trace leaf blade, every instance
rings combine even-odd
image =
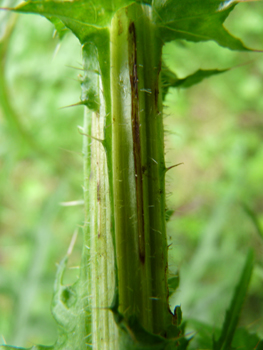
[[[247,257],[242,273],[234,294],[229,308],[226,312],[224,323],[222,329],[221,335],[217,341],[213,340],[213,350],[226,350],[230,348],[235,332],[238,323],[239,317],[244,301],[247,291],[249,283],[251,278],[253,267],[253,252],[250,250]]]
[[[162,39],[166,42],[179,39],[183,39],[195,42],[212,40],[224,47],[234,50],[249,50],[242,42],[242,41],[230,34],[222,24],[239,1],[224,2],[220,0],[186,0],[182,2],[178,1],[168,0],[164,2],[160,0],[153,1],[153,6],[155,10],[155,18],[156,24],[159,28]],[[223,6],[226,2],[227,6]]]
[[[245,212],[250,219],[254,226],[258,234],[262,239],[263,237],[263,230],[261,226],[260,222],[255,212],[245,203],[244,202],[242,206]]]
[[[99,30],[110,26],[111,20],[114,14],[119,8],[128,6],[136,1],[134,0],[120,0],[112,1],[102,0],[96,3],[92,1],[79,0],[73,1],[47,1],[43,0],[41,1],[29,1],[25,3],[22,3],[13,9],[15,12],[24,13],[33,13],[41,15],[49,19],[52,18],[56,18],[58,22],[61,22],[76,35],[82,44],[88,41],[89,35],[90,35]]]
[[[220,70],[221,69],[212,69],[206,70],[200,69],[189,75],[184,78],[178,78],[176,74],[171,71],[164,65],[163,64],[162,75],[162,86],[163,98],[164,98],[168,91],[169,87],[176,88],[188,88],[201,82],[205,79],[210,77],[216,75],[226,72],[230,69],[229,68]]]

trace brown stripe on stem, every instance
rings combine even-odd
[[[138,232],[139,252],[139,256],[140,260],[144,265],[145,259],[145,244],[144,221],[144,216],[143,193],[143,176],[141,160],[140,128],[139,111],[139,101],[138,84],[137,61],[136,34],[134,22],[131,22],[129,26],[129,69],[130,73],[131,95],[131,120],[132,124],[133,146],[134,161],[135,173],[136,191],[137,209],[137,224]]]

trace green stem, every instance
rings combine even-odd
[[[119,289],[120,311],[127,317],[135,314],[146,329],[151,332],[165,335],[165,330],[171,322],[167,299],[168,297],[166,276],[167,262],[167,247],[165,225],[165,193],[164,179],[165,171],[162,114],[162,108],[159,79],[161,64],[161,51],[162,45],[151,19],[151,7],[136,5],[124,10],[119,11],[113,19],[111,33],[111,81],[112,103],[113,137],[113,172],[114,194],[115,226]]]
[[[114,253],[112,237],[111,213],[108,168],[105,149],[106,145],[105,139],[105,129],[107,121],[107,109],[103,92],[102,82],[98,73],[99,67],[98,51],[95,45],[86,45],[83,49],[85,70],[89,74],[83,78],[83,91],[89,90],[98,95],[99,108],[93,112],[89,112],[85,113],[84,132],[84,169],[85,187],[84,185],[86,215],[85,218],[85,245],[82,266],[89,267],[86,274],[82,277],[88,281],[88,287],[89,309],[91,316],[92,327],[91,328],[91,335],[87,343],[92,343],[93,349],[100,350],[112,350],[117,349],[117,328],[114,322],[112,313],[109,310],[113,298],[115,287]]]
[[[136,4],[117,12],[113,19],[109,33],[105,30],[100,33],[99,40],[92,38],[95,43],[84,45],[84,64],[87,75],[83,80],[84,101],[88,104],[92,99],[94,112],[86,119],[84,147],[85,159],[86,245],[90,253],[86,260],[90,263],[89,283],[90,307],[92,318],[92,341],[93,349],[118,349],[118,336],[109,307],[117,290],[119,301],[119,311],[126,320],[131,316],[135,316],[144,328],[151,333],[167,336],[167,329],[172,323],[172,316],[169,310],[166,274],[167,266],[167,247],[165,221],[165,175],[162,106],[160,87],[161,50],[162,43],[152,22],[150,7]]]

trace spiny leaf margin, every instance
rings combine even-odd
[[[228,71],[230,69],[221,69],[223,70],[215,69],[206,70],[200,69],[198,70],[188,76],[184,78],[179,78],[168,68],[164,66],[162,70],[162,85],[163,93],[164,97],[170,87],[175,88],[188,88],[201,82],[205,79],[215,75],[217,75]]]
[[[112,16],[121,8],[126,7],[134,3],[149,4],[150,0],[117,0],[113,1],[105,0],[101,0],[95,3],[92,1],[83,0],[67,1],[50,1],[43,0],[39,1],[29,1],[19,4],[17,7],[9,9],[16,12],[23,13],[32,13],[41,15],[50,20],[60,29],[63,23],[67,28],[71,30],[80,41],[83,44],[88,41],[91,34],[99,32],[99,31],[110,27]]]
[[[153,21],[159,29],[159,33],[164,43],[172,40],[183,39],[196,42],[212,40],[224,47],[234,50],[250,50],[241,41],[230,34],[223,25],[225,20],[229,14],[239,2],[252,1],[248,0],[223,1],[221,0],[186,0],[182,1],[168,0],[119,0],[111,1],[105,0],[95,3],[92,1],[79,0],[75,1],[30,1],[20,4],[13,10],[17,12],[32,13],[36,13],[49,18],[56,18],[74,33],[83,45],[88,39],[90,34],[96,32],[105,27],[109,28],[113,15],[121,8],[136,3],[152,6]]]
[[[246,51],[250,49],[245,46],[242,41],[229,33],[223,24],[230,13],[239,2],[252,1],[250,0],[237,0],[233,1],[211,0],[189,0],[179,1],[169,0],[165,1],[159,0],[153,0],[154,18],[156,24],[159,28],[161,38],[165,42],[181,39],[196,42],[213,40],[221,46],[226,47],[232,50],[237,50]]]
[[[182,314],[181,309],[178,305],[175,309],[175,324],[170,326],[169,333],[167,339],[159,335],[153,334],[145,330],[141,325],[139,320],[134,316],[132,316],[127,319],[118,311],[119,305],[118,291],[116,290],[112,305],[109,309],[113,312],[114,317],[115,321],[118,326],[119,330],[119,342],[121,350],[186,350],[192,338],[193,337],[185,338],[184,333],[185,324],[183,322],[181,325],[181,316]]]

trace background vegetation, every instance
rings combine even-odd
[[[174,211],[168,226],[170,260],[169,267],[171,274],[176,274],[179,268],[181,281],[179,290],[171,299],[171,304],[181,303],[185,319],[198,319],[210,323],[216,327],[221,324],[234,287],[238,279],[248,247],[253,247],[256,257],[256,266],[241,320],[241,324],[263,336],[263,293],[263,250],[262,231],[253,224],[249,210],[256,214],[259,226],[263,227],[263,149],[262,145],[263,129],[263,61],[261,53],[237,53],[218,47],[214,43],[196,44],[181,42],[168,44],[165,48],[165,61],[181,77],[200,68],[223,68],[234,67],[231,71],[214,77],[188,90],[171,90],[165,102],[165,112],[167,164],[185,163],[168,172],[167,185],[170,193],[167,197],[168,206]],[[53,28],[44,18],[28,15],[13,18],[15,24],[10,36],[5,32],[5,21],[0,19],[1,56],[0,89],[0,300],[0,342],[29,347],[34,343],[52,344],[56,338],[56,327],[49,310],[57,262],[65,255],[74,231],[79,230],[79,237],[69,263],[71,267],[67,272],[66,279],[69,283],[75,280],[81,252],[81,227],[83,223],[82,192],[82,138],[77,129],[77,125],[82,125],[83,107],[60,108],[78,102],[80,93],[78,76],[81,72],[81,50],[77,41],[71,34],[65,37],[60,48],[58,39],[52,39]],[[263,11],[261,3],[239,4],[227,21],[227,26],[249,46],[262,49]],[[169,53],[176,51],[177,60],[172,62]]]

